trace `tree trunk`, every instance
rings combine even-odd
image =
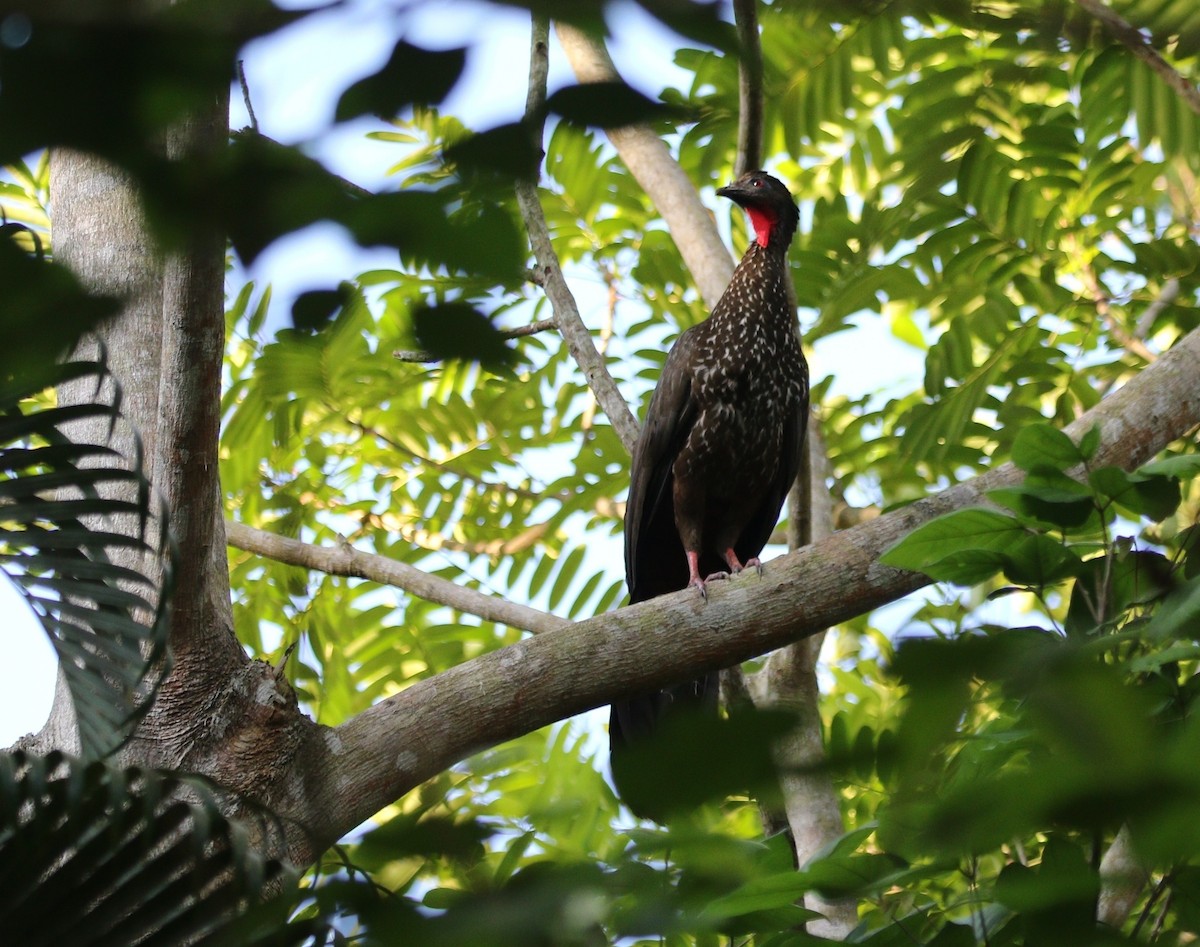
[[[151,709],[119,757],[125,764],[186,770],[206,775],[234,793],[261,800],[284,772],[312,722],[301,714],[284,678],[266,663],[250,661],[234,636],[218,464],[220,389],[225,345],[224,326],[225,238],[218,232],[193,232],[186,247],[162,253],[149,233],[137,195],[123,172],[92,156],[62,149],[52,156],[51,193],[55,258],[72,268],[90,290],[121,297],[124,309],[76,354],[93,358],[102,344],[122,396],[122,410],[141,435],[145,470],[155,490],[166,500],[178,549],[172,594],[170,637],[173,662]],[[227,142],[227,99],[222,94],[209,109],[180,126],[167,143],[171,156],[215,154]],[[54,748],[77,753],[79,745],[71,700],[60,675],[52,711],[44,729],[22,745],[39,753]],[[106,421],[73,425],[69,435],[102,444],[109,436]],[[95,391],[85,382],[62,386],[58,398],[63,405],[94,400]],[[286,854],[301,865],[314,854],[308,845],[293,839]],[[130,441],[113,445],[131,454]],[[143,562],[126,562],[131,567],[146,572]]]

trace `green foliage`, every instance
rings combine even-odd
[[[762,844],[757,814],[742,793],[751,765],[687,776],[685,762],[718,757],[711,733],[702,752],[659,761],[688,793],[733,797],[690,812],[667,830],[625,829],[589,732],[563,724],[467,759],[391,809],[347,856],[395,894],[383,898],[340,861],[322,867],[339,878],[315,893],[355,915],[378,941],[578,944],[625,936],[629,942],[807,944],[797,900],[811,890],[859,899],[859,939],[885,943],[1102,942],[1094,927],[1097,859],[1123,820],[1143,826],[1154,873],[1181,892],[1162,923],[1187,936],[1190,802],[1196,775],[1187,759],[1197,569],[1188,552],[1196,500],[1191,453],[1132,474],[1091,466],[1097,432],[1074,444],[1056,431],[1194,325],[1200,259],[1189,234],[1197,160],[1183,104],[1076,12],[1034,2],[980,11],[967,5],[777,4],[762,7],[769,161],[801,197],[803,228],[791,253],[806,338],[814,344],[874,317],[923,354],[925,371],[914,390],[829,396],[830,379],[814,379],[840,501],[898,505],[1011,458],[1027,476],[991,498],[998,508],[965,511],[914,536],[888,561],[970,585],[840,629],[831,644],[824,712],[829,759],[849,833],[833,850],[796,873],[779,837]],[[270,296],[247,286],[235,300],[222,474],[231,505],[246,522],[325,544],[344,540],[457,581],[581,618],[617,605],[623,594],[616,532],[626,457],[553,335],[513,337],[508,365],[391,362],[389,352],[427,342],[414,318],[448,303],[505,331],[547,314],[539,290],[407,252],[399,269],[362,273],[319,335],[262,334]],[[643,404],[673,337],[706,314],[658,214],[600,137],[583,126],[609,120],[563,107],[549,123],[540,193],[555,249],[580,293],[584,315],[630,403]],[[322,721],[335,724],[388,693],[516,638],[517,632],[355,580],[309,576],[271,562],[235,556],[238,629],[263,655],[300,638],[297,688]],[[421,108],[372,136],[395,147],[399,187],[491,203],[516,220],[508,182],[532,165],[523,123],[475,132],[434,108]],[[698,186],[729,178],[738,98],[736,60],[717,49],[680,49],[675,60],[693,78],[660,98],[693,121],[665,137]],[[1124,933],[1157,909],[1144,897]],[[721,208],[739,244],[745,222]]]
[[[1195,240],[1198,119],[1181,98],[1071,3],[819,2],[761,5],[768,163],[801,198],[802,226],[791,257],[806,339],[814,345],[876,319],[923,357],[924,373],[906,390],[879,391],[867,359],[850,386],[813,378],[838,501],[852,507],[899,505],[1011,459],[1024,480],[910,536],[885,561],[961,585],[847,624],[831,636],[822,707],[829,763],[848,834],[797,872],[783,836],[765,840],[746,784],[770,796],[764,747],[730,724],[738,765],[687,776],[685,763],[716,760],[720,734],[696,738],[703,751],[661,761],[690,803],[668,829],[632,826],[602,775],[595,733],[572,721],[472,756],[402,799],[320,867],[300,910],[307,918],[342,912],[367,943],[527,943],[805,944],[806,892],[856,899],[860,941],[884,944],[1183,942],[1200,933],[1195,698],[1200,577],[1194,444],[1133,473],[1094,465],[1097,433],[1073,443],[1058,431],[1198,323],[1200,259]],[[371,137],[393,148],[394,193],[361,194],[305,154],[243,131],[223,156],[188,164],[143,147],[229,76],[238,45],[297,17],[260,4],[222,5],[223,26],[195,31],[211,8],[198,0],[120,28],[92,30],[33,17],[29,41],[0,55],[0,137],[7,162],[54,143],[105,155],[136,178],[162,235],[180,241],[198,221],[224,229],[245,261],[285,234],[324,219],[339,222],[361,245],[394,247],[398,263],[302,296],[287,330],[267,287],[232,288],[220,462],[228,509],[239,521],[326,546],[345,542],[462,584],[580,619],[618,606],[624,593],[618,538],[627,456],[554,333],[507,336],[549,313],[541,289],[530,283],[511,180],[531,172],[538,148],[520,121],[477,131],[437,109],[463,69],[462,51],[434,52],[400,42],[385,67],[343,91],[337,120],[376,113],[394,120]],[[735,149],[738,67],[718,5],[641,4],[701,47],[676,52],[688,81],[651,102],[622,88],[565,89],[550,100],[540,194],[553,241],[612,374],[631,404],[644,404],[671,340],[706,313],[657,211],[594,128],[649,118],[697,187],[728,180]],[[272,659],[299,643],[289,673],[307,711],[331,726],[417,681],[517,640],[522,633],[389,588],[232,552],[235,628],[252,654]],[[17,164],[0,185],[9,239],[0,240],[6,372],[45,361],[108,311],[39,254],[46,243],[44,164]],[[1153,881],[1117,933],[1095,928],[1099,860],[1124,823]],[[1113,4],[1193,84],[1200,41],[1194,4],[1135,0]],[[594,27],[604,4],[557,0],[538,9]],[[93,784],[122,795],[121,777],[93,768]],[[739,212],[720,209],[738,247],[746,236]],[[430,348],[437,362],[400,361],[393,351]],[[52,320],[70,327],[62,339],[28,331]],[[32,424],[53,416],[46,404],[21,402]],[[48,82],[83,69],[89,83]]]
[[[253,849],[265,837],[282,831],[270,816],[247,814],[242,821],[230,821],[221,814],[217,795],[202,782],[138,768],[120,769],[98,762],[87,765],[56,752],[42,759],[19,752],[0,756],[0,850],[5,854],[0,914],[9,940],[26,945],[72,944],[217,945],[292,945],[326,943],[324,925],[308,921],[288,922],[286,893],[295,888],[295,879],[279,863],[261,858]],[[180,789],[186,790],[188,802],[177,798]]]
[[[105,756],[123,744],[153,701],[157,686],[167,668],[167,599],[172,581],[172,552],[165,515],[146,478],[140,443],[120,411],[121,392],[101,357],[96,361],[73,361],[58,365],[42,360],[0,383],[0,572],[17,587],[52,642],[74,703],[83,755],[90,760]],[[57,407],[47,399],[47,390],[57,385],[94,386],[93,401]],[[72,424],[100,419],[108,425],[109,435],[105,443],[89,443],[69,434]],[[125,565],[131,553],[141,558],[136,568]]]

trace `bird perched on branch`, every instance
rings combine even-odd
[[[759,169],[716,191],[748,212],[755,236],[709,318],[683,332],[669,353],[633,454],[625,523],[625,563],[632,603],[690,587],[707,599],[707,583],[751,567],[762,570],[758,557],[777,523],[779,512],[800,465],[808,412],[808,375],[787,293],[786,254],[799,220],[792,195],[780,181]],[[664,717],[686,707],[717,708],[719,674],[714,671],[700,679],[613,703],[609,720],[615,778],[621,750],[649,734]]]

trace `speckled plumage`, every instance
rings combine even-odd
[[[718,191],[748,210],[756,235],[709,318],[684,332],[669,353],[633,455],[625,524],[626,573],[632,602],[641,601],[693,585],[704,595],[706,577],[754,565],[777,522],[780,509],[799,467],[808,413],[808,375],[786,290],[786,255],[798,218],[795,203],[783,183],[759,170]],[[648,731],[673,702],[716,704],[717,674],[686,684],[612,705],[609,740],[614,749]]]

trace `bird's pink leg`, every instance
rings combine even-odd
[[[734,549],[731,547],[725,550],[724,556],[732,574],[737,574],[741,572],[746,568],[754,567],[760,577],[763,572],[763,567],[761,562],[758,557],[753,557],[749,559],[743,564],[738,558]]]
[[[707,600],[707,582],[727,579],[730,573],[722,572],[714,573],[702,578],[699,573],[699,552],[688,550],[686,554],[689,567],[689,587],[697,587],[703,599]]]

